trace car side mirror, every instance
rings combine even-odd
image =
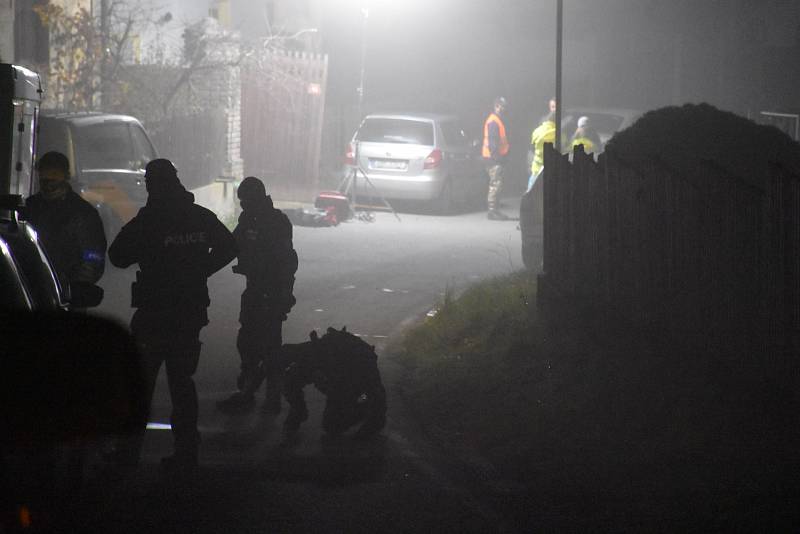
[[[71,308],[85,308],[96,307],[101,303],[104,296],[104,290],[97,285],[85,283],[72,283],[69,287],[69,291],[67,300]]]

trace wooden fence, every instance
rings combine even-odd
[[[661,163],[636,168],[606,152],[597,163],[578,148],[572,162],[549,147],[545,150],[544,199],[544,260],[542,284],[546,301],[588,307],[645,327],[717,343],[751,343],[796,347],[800,323],[800,178],[775,165],[763,180],[745,180],[705,163],[689,176],[681,175]]]
[[[245,175],[253,175],[264,178],[272,194],[285,199],[310,200],[318,187],[321,138],[327,77],[327,56],[295,52],[276,51],[267,53],[245,64],[242,69],[242,132],[241,149]]]

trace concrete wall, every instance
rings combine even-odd
[[[231,183],[216,183],[190,190],[195,195],[195,202],[200,205],[214,212],[221,221],[230,227],[235,220],[237,201],[236,196],[235,185],[232,181]]]

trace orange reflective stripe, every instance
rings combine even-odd
[[[495,115],[491,114],[486,120],[484,124],[483,138],[482,153],[482,157],[487,159],[491,157],[491,154],[489,148],[489,143],[488,134],[489,124]]]

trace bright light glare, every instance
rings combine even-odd
[[[152,422],[148,422],[146,428],[149,430],[171,430],[172,428],[170,424]]]

